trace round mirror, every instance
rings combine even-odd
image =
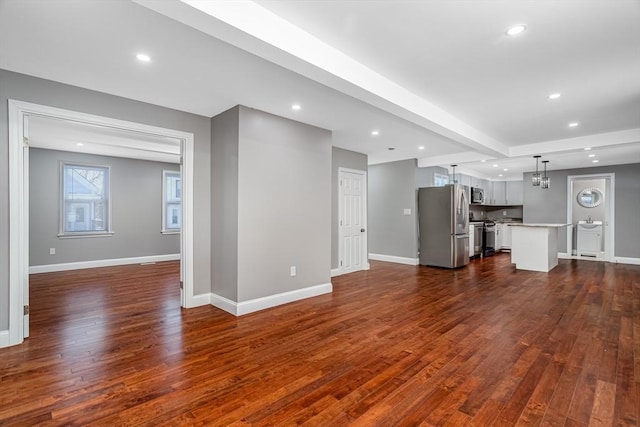
[[[577,203],[586,208],[593,208],[598,206],[603,202],[604,197],[603,193],[599,189],[593,188],[587,188],[580,191],[577,196]]]

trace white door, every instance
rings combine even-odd
[[[366,175],[364,171],[347,170],[340,168],[339,173],[339,270],[340,274],[366,269],[367,252],[366,235]]]

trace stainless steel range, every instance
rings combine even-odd
[[[491,256],[495,254],[496,233],[496,225],[494,221],[490,220],[484,220],[483,229],[483,241],[482,256],[484,257]]]

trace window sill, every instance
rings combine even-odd
[[[114,232],[87,233],[86,233],[79,232],[77,233],[62,233],[58,234],[58,238],[63,239],[67,239],[88,238],[93,238],[112,237],[114,234]]]
[[[180,234],[180,230],[161,230],[161,234],[166,235]]]

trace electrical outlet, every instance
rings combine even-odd
[[[506,216],[507,215],[507,211],[505,210],[503,210],[503,216]]]
[[[296,274],[296,266],[291,266],[290,269],[290,275],[291,277],[296,276],[297,272]]]
[[[50,248],[49,251],[49,255],[55,255],[56,253],[56,248]]]
[[[404,215],[406,216],[410,216],[411,214],[411,209],[409,208],[405,208],[403,212]]]

